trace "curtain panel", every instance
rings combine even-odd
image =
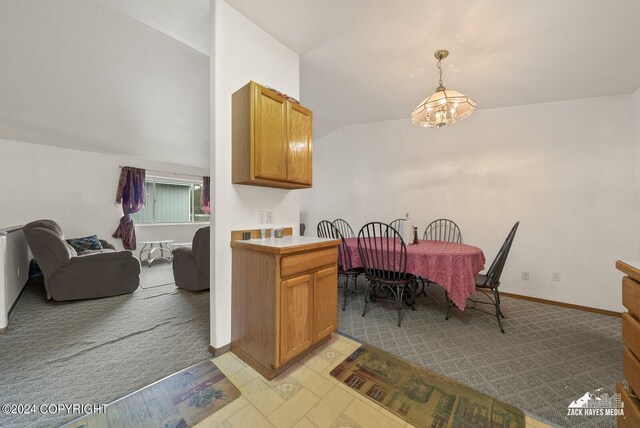
[[[210,177],[205,176],[203,179],[203,189],[201,195],[201,206],[203,210],[206,214],[211,214],[210,201]]]
[[[136,250],[136,243],[135,224],[132,215],[138,212],[145,206],[146,200],[146,171],[143,169],[126,166],[122,167],[117,189],[116,202],[122,205],[122,209],[123,215],[116,230],[112,236],[121,239],[125,249],[132,250]]]

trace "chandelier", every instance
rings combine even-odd
[[[456,91],[446,89],[443,85],[442,78],[442,74],[441,61],[449,55],[448,50],[437,50],[434,55],[437,60],[437,67],[439,71],[439,85],[434,93],[419,104],[411,113],[411,122],[415,125],[428,128],[437,127],[439,128],[444,125],[450,125],[467,117],[473,112],[476,106],[475,102],[466,96]]]

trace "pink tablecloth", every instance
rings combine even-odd
[[[464,310],[467,298],[475,292],[475,276],[484,269],[485,258],[481,249],[469,245],[438,241],[432,241],[420,240],[418,245],[407,245],[407,272],[425,278],[442,286],[448,293],[450,298],[457,307]],[[357,238],[347,238],[346,242],[350,253],[353,266],[362,266],[357,244]]]

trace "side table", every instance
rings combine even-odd
[[[150,268],[153,261],[158,259],[165,260],[171,263],[172,259],[172,255],[170,245],[174,240],[157,240],[155,241],[142,241],[141,244],[143,244],[139,254],[139,257],[141,264],[143,260],[143,255],[146,254],[146,258],[147,266]],[[155,255],[156,253],[160,253],[156,256]]]

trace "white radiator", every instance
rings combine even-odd
[[[20,225],[13,227],[0,229],[0,333],[5,331],[8,325],[9,312],[19,296],[28,279],[29,253],[28,246]]]

